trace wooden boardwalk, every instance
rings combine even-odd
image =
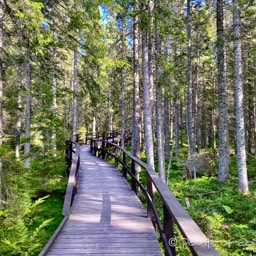
[[[70,256],[75,255],[109,255],[115,256],[129,255],[137,256],[149,255],[147,256],[161,255],[155,231],[151,222],[147,217],[145,209],[120,172],[112,165],[99,158],[94,157],[89,151],[89,146],[82,146],[80,158],[81,163],[79,174],[78,190],[74,200],[69,218],[47,255],[66,255]]]

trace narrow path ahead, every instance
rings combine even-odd
[[[118,171],[115,167],[101,159],[93,156],[89,151],[89,146],[82,146],[81,151],[81,164],[79,174],[79,184],[77,194],[73,203],[70,216],[67,222],[47,255],[103,255],[120,256],[125,255],[142,256],[146,255],[151,256],[161,255],[155,232],[151,222],[147,217],[145,209],[135,194],[130,188],[127,182]]]

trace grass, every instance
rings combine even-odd
[[[56,190],[57,191],[52,191],[48,198],[41,204],[38,206],[35,212],[35,216],[37,216],[33,226],[35,227],[37,226],[45,220],[50,219],[52,219],[51,223],[47,228],[47,235],[48,239],[50,238],[55,231],[59,225],[63,218],[62,214],[62,210],[64,199],[64,193],[65,192]]]

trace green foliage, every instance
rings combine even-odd
[[[0,221],[1,225],[0,236],[0,255],[37,255],[55,230],[62,219],[61,211],[63,203],[63,197],[66,185],[65,170],[65,164],[62,152],[55,152],[55,157],[50,150],[44,154],[39,151],[37,156],[33,155],[30,168],[24,168],[23,163],[16,160],[12,151],[10,151],[10,145],[6,144],[1,148],[2,170],[2,178],[3,208],[0,209]]]
[[[1,218],[3,219],[2,226],[3,229],[1,235],[1,240],[4,245],[0,248],[2,255],[36,255],[45,242],[47,235],[47,226],[51,223],[52,219],[46,219],[39,225],[34,229],[29,228],[33,223],[35,217],[33,217],[33,213],[44,200],[48,197],[40,198],[33,203],[30,198],[28,194],[24,193],[20,197],[12,198],[11,204],[15,203],[17,206],[10,205],[10,202],[6,206],[6,210],[1,210]]]
[[[202,177],[195,180],[186,180],[184,183],[181,179],[183,172],[176,162],[172,163],[172,170],[170,176],[170,187],[174,194],[185,208],[186,207],[184,198],[188,198],[191,206],[187,210],[203,231],[212,242],[215,248],[219,251],[220,255],[252,255],[255,251],[255,231],[256,199],[254,192],[247,196],[246,196],[239,192],[237,188],[236,167],[235,157],[231,157],[230,174],[229,180],[225,183],[221,183],[214,177]],[[251,166],[255,169],[256,163],[249,156]],[[249,173],[251,173],[251,167],[248,167]],[[251,189],[255,186],[253,183]]]

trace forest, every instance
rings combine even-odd
[[[75,140],[77,134],[82,136],[116,130],[120,131],[120,145],[127,148],[133,155],[147,162],[158,174],[211,241],[221,255],[256,255],[256,249],[256,48],[256,6],[254,0],[213,1],[193,0],[180,1],[154,0],[71,0],[67,1],[53,0],[0,0],[0,226],[0,255],[38,255],[59,224],[62,218],[61,212],[66,185],[65,140],[69,138]],[[189,255],[184,248],[178,255]],[[129,144],[125,138],[127,133],[131,135]]]

